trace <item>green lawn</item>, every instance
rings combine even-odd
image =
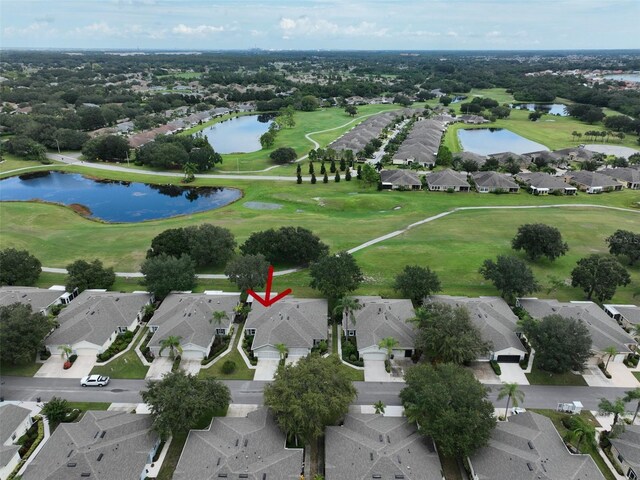
[[[512,103],[515,101],[512,95],[506,92],[506,89],[500,88],[491,88],[487,89],[473,89],[468,93],[462,94],[467,96],[469,98],[464,102],[471,101],[475,96],[492,98],[501,104],[508,103]]]
[[[123,355],[110,361],[102,366],[96,366],[92,369],[91,374],[96,374],[109,376],[116,379],[144,379],[148,371],[149,367],[144,365],[140,360],[135,351],[135,346],[132,346],[130,350]],[[145,339],[147,334],[147,327],[145,327],[135,345],[137,345]]]
[[[106,402],[67,402],[69,407],[72,409],[78,409],[84,412],[91,410],[107,410],[112,403]]]
[[[206,369],[201,369],[198,376],[201,378],[212,377],[222,380],[253,380],[254,376],[255,370],[248,368],[242,357],[236,348],[240,339],[242,327],[241,325],[237,325],[238,331],[235,338],[231,352],[218,360],[214,365]],[[224,374],[222,371],[222,365],[227,361],[233,361],[236,365],[236,370],[230,374]]]
[[[0,162],[0,174],[9,171],[23,168],[36,167],[40,167],[44,169],[49,168],[51,165],[44,165],[39,161],[33,161],[24,159],[8,153],[3,153],[4,161]],[[53,164],[58,164],[58,162],[53,162]]]
[[[591,445],[583,444],[580,449],[582,454],[587,454],[591,456],[602,473],[606,480],[615,480],[616,476],[611,471],[597,451],[597,447]],[[558,432],[563,439],[568,431],[562,423],[562,419],[569,416],[568,414],[564,414],[553,410],[539,409],[529,409],[534,412],[546,416],[551,419]],[[586,421],[596,428],[601,426],[589,411],[584,411],[579,414]]]
[[[638,379],[639,382],[640,380],[640,372],[632,372],[634,376]]]
[[[22,365],[10,365],[4,364],[0,365],[0,376],[17,376],[32,377],[40,368],[42,364],[33,362],[28,364]]]
[[[525,374],[531,385],[548,385],[571,386],[588,386],[582,375],[576,375],[570,372],[562,374],[557,374],[544,371],[536,367],[535,362],[531,373]]]

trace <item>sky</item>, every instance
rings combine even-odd
[[[254,48],[288,50],[535,50],[562,49],[640,49],[640,0],[262,0],[0,0],[0,48],[126,49],[193,50],[247,49]]]

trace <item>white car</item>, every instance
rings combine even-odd
[[[81,387],[93,386],[97,386],[102,387],[107,385],[110,381],[110,377],[95,374],[91,375],[81,378]]]
[[[513,414],[517,415],[518,414],[525,413],[526,411],[526,409],[525,408],[517,407],[513,407],[511,410]]]

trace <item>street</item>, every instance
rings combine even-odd
[[[70,401],[125,403],[141,403],[140,391],[145,388],[145,380],[112,380],[106,388],[93,387],[89,388],[81,387],[78,380],[69,379],[20,377],[0,377],[0,396],[7,400],[35,401],[39,396],[43,402],[54,396],[65,398]],[[601,398],[613,399],[624,396],[625,388],[602,387],[527,386],[519,387],[525,394],[524,408],[556,408],[558,403],[580,400],[587,409],[596,410]],[[358,395],[354,404],[370,405],[380,400],[387,405],[400,405],[399,393],[405,383],[354,382]],[[257,381],[229,380],[224,382],[230,389],[233,403],[244,404],[263,404],[262,390],[267,382]],[[492,385],[489,399],[498,407],[505,406],[506,400],[496,401],[500,385]]]

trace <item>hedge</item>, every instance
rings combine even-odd
[[[496,375],[501,375],[501,369],[497,361],[493,360],[491,360],[490,363],[491,366]]]
[[[127,331],[118,335],[114,341],[104,352],[97,354],[97,358],[99,362],[106,362],[114,356],[127,348],[131,342],[135,334],[135,333],[131,331]]]
[[[33,418],[37,421],[38,427],[38,434],[30,449],[26,453],[21,459],[17,466],[7,478],[6,480],[13,480],[37,447],[40,444],[44,437],[44,424],[41,416],[37,416]]]

